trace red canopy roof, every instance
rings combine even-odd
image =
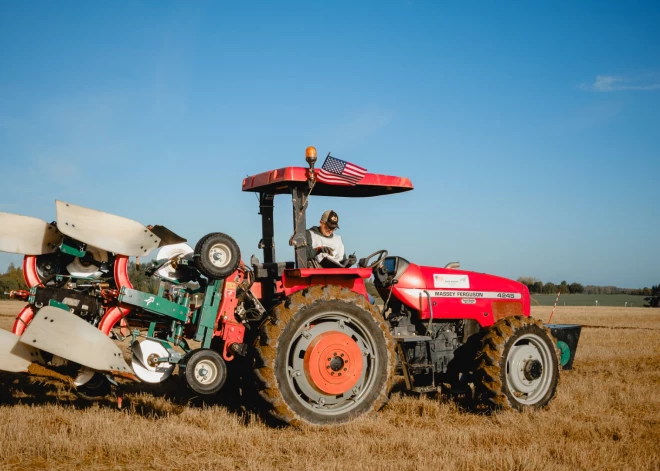
[[[377,174],[367,173],[360,183],[354,186],[330,185],[317,181],[312,192],[315,196],[358,197],[369,197],[397,193],[412,190],[413,186],[409,178]],[[309,169],[301,167],[286,167],[247,177],[243,180],[242,187],[243,191],[261,192],[275,194],[290,194],[293,186],[297,183],[304,183],[307,179]],[[314,173],[319,173],[317,168]]]

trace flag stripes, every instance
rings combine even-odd
[[[332,185],[336,185],[355,186],[366,175],[367,169],[363,168],[351,163],[329,156],[326,159],[317,176],[318,180],[324,183]]]

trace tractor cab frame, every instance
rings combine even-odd
[[[307,149],[308,168],[300,167],[285,167],[246,177],[242,183],[242,191],[258,193],[259,213],[262,219],[262,236],[259,246],[263,251],[263,264],[255,259],[251,261],[257,280],[261,282],[262,298],[265,307],[269,308],[276,294],[281,292],[288,296],[299,290],[314,284],[331,284],[348,287],[353,291],[366,296],[366,290],[363,280],[370,277],[372,273],[371,268],[313,268],[309,266],[307,255],[306,228],[306,212],[310,196],[321,196],[355,198],[383,196],[413,190],[412,182],[405,177],[368,173],[355,185],[333,185],[322,182],[318,178],[319,169],[315,169],[316,151],[313,147]],[[293,234],[288,242],[295,250],[295,262],[277,262],[274,241],[274,200],[276,195],[292,195]]]

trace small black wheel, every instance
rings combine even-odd
[[[211,395],[216,393],[224,386],[227,376],[227,367],[225,362],[220,353],[213,350],[207,349],[198,349],[192,351],[184,358],[183,362],[185,366],[185,379],[189,388],[195,392],[202,395]]]
[[[196,265],[201,274],[210,279],[222,279],[234,272],[240,263],[241,258],[240,249],[238,245],[233,238],[223,233],[218,232],[208,234],[200,239],[195,248],[194,252],[197,260]]]
[[[102,374],[98,373],[94,373],[93,377],[89,381],[82,385],[75,388],[74,393],[83,400],[91,400],[108,395],[111,391],[111,385],[107,378]]]

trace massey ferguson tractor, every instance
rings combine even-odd
[[[191,248],[184,239],[163,226],[146,226],[128,219],[60,201],[56,203],[56,221],[51,223],[21,215],[0,213],[0,251],[25,254],[23,269],[29,290],[11,293],[28,303],[18,316],[12,332],[0,331],[0,371],[46,375],[68,380],[82,397],[101,395],[121,386],[116,376],[155,384],[177,376],[198,395],[222,394],[226,379],[243,378],[242,388],[258,392],[260,406],[273,417],[292,425],[321,425],[342,423],[385,406],[396,374],[401,375],[407,389],[419,393],[443,391],[464,394],[485,409],[543,408],[554,397],[561,368],[571,368],[580,326],[547,326],[530,317],[530,296],[524,284],[496,276],[458,269],[457,263],[438,268],[419,265],[381,249],[360,259],[356,267],[321,267],[310,259],[305,235],[307,203],[312,196],[350,197],[376,197],[414,189],[408,178],[367,173],[355,184],[332,184],[319,181],[315,148],[307,148],[307,167],[280,168],[243,179],[242,190],[257,193],[262,224],[263,262],[252,256],[249,265],[242,261],[237,243],[225,233],[210,233]],[[275,195],[290,195],[293,205],[293,261],[277,261],[275,256],[273,212]],[[156,249],[160,250],[146,271],[160,282],[157,293],[135,290],[127,272],[129,257],[147,257]],[[364,283],[371,278],[385,304],[372,304]],[[127,341],[130,346],[127,358],[117,344]]]

